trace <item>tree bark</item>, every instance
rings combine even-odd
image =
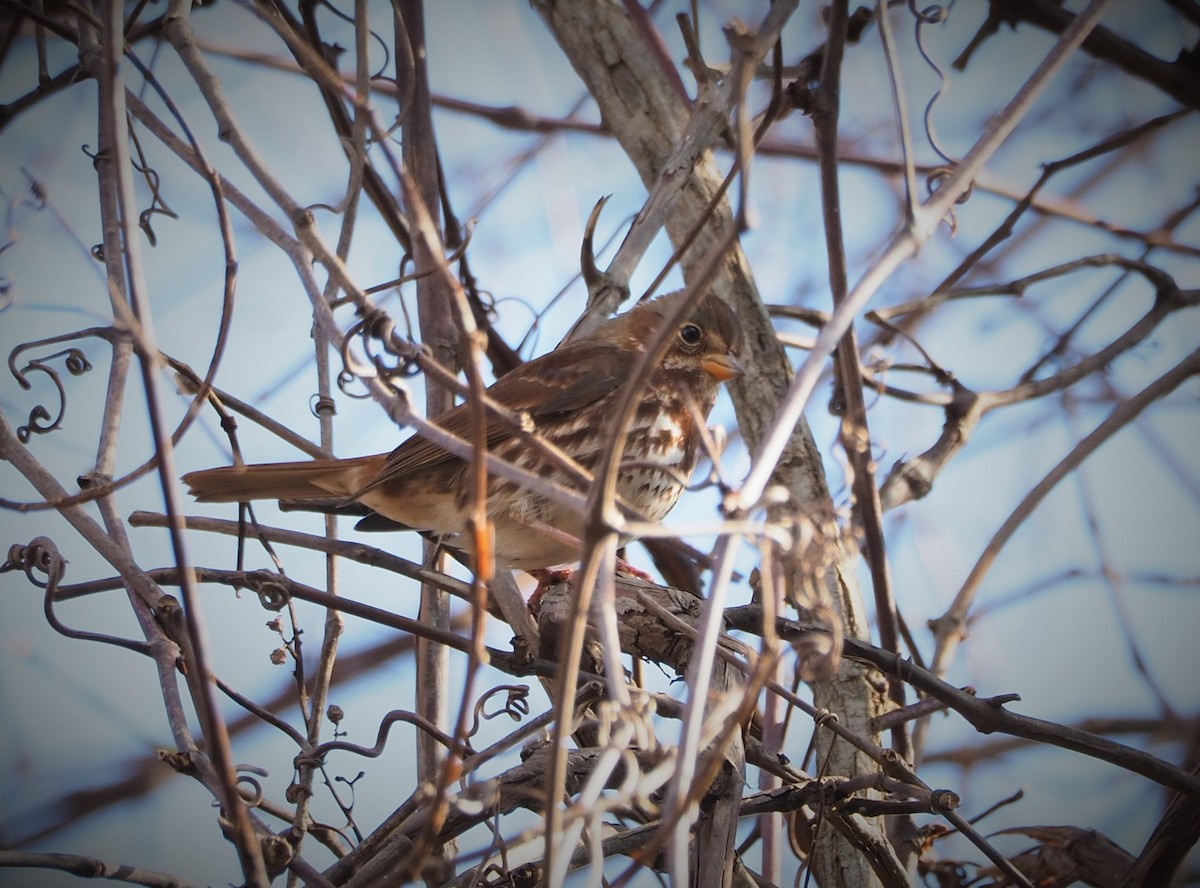
[[[624,149],[649,190],[664,177],[688,177],[665,220],[669,236],[678,249],[710,210],[723,179],[706,145],[697,145],[695,159],[683,167],[676,151],[685,133],[690,113],[670,64],[621,5],[583,0],[534,0],[534,4],[598,105],[605,122]],[[779,511],[813,528],[816,543],[789,560],[792,571],[789,588],[814,590],[818,599],[840,615],[848,635],[867,638],[864,607],[851,571],[856,553],[841,542],[819,452],[806,421],[799,421],[773,479],[789,492],[789,500]],[[760,441],[794,372],[757,292],[745,255],[736,243],[712,280],[710,288],[736,309],[745,331],[745,375],[730,386],[740,427],[751,449]],[[867,667],[843,663],[834,676],[813,680],[815,704],[836,714],[842,724],[877,743],[870,719],[883,713],[887,701]],[[821,886],[868,886],[880,884],[864,857],[834,829],[822,829],[815,850],[816,872]],[[734,222],[728,202],[722,198],[680,263],[689,281]],[[820,730],[818,750],[827,773],[853,777],[876,770],[869,759],[845,743],[832,743],[832,734]]]

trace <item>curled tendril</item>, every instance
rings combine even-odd
[[[131,158],[131,164],[144,178],[151,194],[151,205],[139,214],[139,226],[143,231],[151,247],[156,246],[157,239],[150,222],[154,215],[163,215],[172,219],[178,219],[178,214],[171,209],[161,194],[161,180],[159,175],[148,163],[136,133],[131,113],[129,115],[127,129],[131,142],[136,154],[136,159]]]
[[[247,806],[251,808],[257,808],[262,802],[264,795],[261,783],[254,777],[247,775],[239,774],[236,779],[236,783],[239,788],[241,797]],[[251,791],[248,793],[244,790],[248,788]]]
[[[380,72],[385,71],[390,63],[390,52],[387,44],[379,34],[373,29],[368,29],[368,34],[380,47],[383,53],[383,64],[379,67]],[[337,18],[350,25],[355,25],[354,17],[342,12],[329,2],[323,2],[318,4]],[[372,74],[372,79],[380,77],[382,73]]]
[[[264,609],[277,612],[282,610],[291,600],[291,593],[287,586],[268,572],[257,572],[247,579],[252,580],[252,587]]]
[[[264,799],[264,793],[261,782],[256,777],[269,777],[269,772],[265,769],[258,766],[243,763],[235,765],[234,769],[237,773],[236,782],[239,788],[249,788],[250,794],[243,791],[239,794],[250,808],[258,808]]]
[[[524,685],[499,685],[484,693],[475,704],[473,725],[466,736],[474,737],[479,730],[481,719],[488,720],[507,714],[513,722],[518,722],[530,712],[528,699],[529,687]],[[498,709],[488,712],[486,708],[490,700],[502,693],[505,695],[504,704]]]
[[[918,10],[915,3],[910,0],[909,8],[915,19],[915,41],[919,52],[925,62],[939,77],[939,87],[927,104],[924,113],[924,126],[929,144],[940,157],[948,163],[955,163],[954,159],[942,148],[932,117],[934,107],[948,91],[950,82],[942,68],[936,63],[927,50],[924,43],[924,30],[927,25],[940,25],[947,20],[949,13],[949,6],[933,5]]]
[[[178,214],[170,208],[162,196],[160,188],[161,179],[157,172],[149,165],[137,136],[131,113],[127,118],[129,122],[127,129],[136,157],[130,160],[131,166],[144,178],[151,193],[151,205],[139,214],[139,227],[143,230],[148,242],[152,247],[156,245],[156,236],[150,223],[151,218],[155,215],[160,214],[178,220]],[[80,149],[92,162],[94,169],[103,160],[107,158],[107,152],[103,150],[92,152],[86,143]],[[97,243],[91,249],[91,255],[99,261],[104,261],[103,246]]]
[[[392,726],[398,722],[403,722],[414,726],[434,739],[444,747],[467,759],[477,753],[467,744],[461,744],[421,716],[404,710],[392,710],[383,717],[379,724],[375,745],[368,747],[341,740],[332,740],[304,750],[297,754],[293,763],[296,768],[307,766],[319,766],[330,751],[345,751],[368,758],[375,758],[382,754],[386,746]]]
[[[310,411],[315,418],[324,415],[332,416],[336,415],[336,402],[331,398],[323,397],[315,393],[310,399],[309,405]]]
[[[360,400],[366,399],[370,395],[366,392],[357,392],[351,391],[349,387],[358,380],[358,375],[347,369],[342,369],[338,374],[335,381],[338,388],[345,396]]]
[[[353,327],[350,335],[362,337],[364,341],[375,339],[384,342],[390,339],[395,327],[394,322],[389,313],[377,307],[373,307],[364,313],[360,321]]]
[[[341,354],[344,368],[338,375],[338,387],[348,396],[345,386],[356,376],[368,375],[371,371],[357,372],[353,369],[358,363],[350,352],[350,343],[356,339],[361,341],[363,350],[375,375],[384,380],[400,377],[410,378],[420,372],[419,359],[423,348],[415,343],[407,342],[396,335],[395,322],[385,310],[372,306],[361,311],[362,315],[347,332]]]
[[[65,572],[66,561],[59,552],[53,541],[46,537],[38,536],[25,545],[15,543],[9,548],[6,560],[0,566],[0,573],[18,570],[24,572],[29,582],[40,588],[51,590],[55,589]]]
[[[73,629],[62,623],[54,612],[54,603],[60,581],[65,573],[66,561],[50,538],[38,536],[25,545],[17,544],[10,546],[6,559],[0,566],[0,573],[21,570],[33,586],[44,589],[43,608],[48,623],[56,631],[68,638],[98,642],[112,645],[145,654],[151,654],[150,646],[145,642]]]
[[[428,350],[422,345],[399,333],[395,322],[389,313],[381,307],[364,302],[356,295],[354,300],[358,307],[359,318],[348,329],[340,351],[343,367],[337,378],[338,387],[346,396],[360,398],[367,396],[352,393],[347,388],[356,377],[376,377],[386,382],[394,379],[414,377],[421,372],[420,359],[428,356]],[[448,265],[462,260],[471,242],[475,220],[467,221],[462,239],[443,261]],[[395,288],[429,275],[432,269],[403,275],[396,279],[374,286],[363,292],[368,295]],[[351,342],[359,340],[369,366],[364,366],[351,351]],[[410,262],[406,255],[401,266],[402,271]],[[334,303],[334,307],[345,303],[346,299]]]
[[[99,150],[94,152],[91,150],[89,145],[86,143],[80,146],[81,151],[91,160],[95,169],[101,161],[107,157],[107,152],[103,150]]]
[[[818,728],[823,726],[827,723],[835,723],[841,721],[836,713],[826,709],[819,709],[813,720],[814,728]]]
[[[954,166],[941,166],[930,171],[926,177],[926,184],[929,194],[933,194],[941,185],[954,171]],[[962,195],[957,198],[956,203],[963,204],[969,200],[973,192],[974,182],[972,181]]]
[[[941,185],[953,172],[953,166],[941,166],[930,171],[926,178],[927,193],[931,195],[935,193]],[[973,180],[954,202],[959,205],[964,204],[972,197],[974,186]],[[952,208],[947,216],[952,236],[956,232],[957,224],[957,216]]]
[[[56,359],[64,358],[64,366],[71,375],[79,376],[89,371],[92,366],[80,348],[74,347],[43,357],[30,359],[20,370],[16,366],[16,359],[20,352],[38,343],[30,343],[14,349],[9,358],[9,368],[21,389],[30,390],[33,386],[28,377],[33,372],[45,373],[58,391],[59,403],[57,414],[53,416],[45,406],[40,404],[31,409],[28,422],[17,429],[18,438],[23,443],[27,443],[33,434],[44,434],[59,428],[66,411],[66,392],[58,371],[49,364]]]
[[[66,356],[65,365],[70,373],[77,376],[81,375],[92,368],[86,357],[78,348],[67,349]]]

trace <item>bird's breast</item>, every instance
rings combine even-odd
[[[628,436],[618,479],[617,489],[620,496],[650,520],[657,521],[666,516],[681,495],[698,458],[699,443],[692,414],[682,402],[668,399],[660,404],[660,410],[640,416]]]

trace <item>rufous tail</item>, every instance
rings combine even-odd
[[[221,467],[187,473],[182,479],[198,502],[240,502],[264,499],[300,499],[336,496],[349,496],[357,492],[375,472],[383,456],[369,456],[349,459],[323,459],[278,463]]]

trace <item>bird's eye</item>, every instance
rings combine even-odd
[[[702,337],[702,331],[697,325],[689,323],[684,325],[680,330],[678,335],[682,343],[686,345],[694,345],[698,343]]]

